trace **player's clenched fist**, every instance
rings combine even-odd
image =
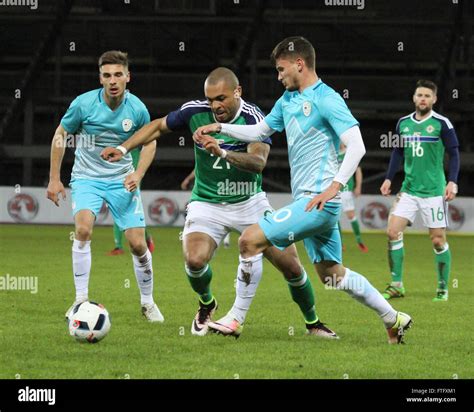
[[[391,181],[387,179],[386,179],[381,186],[380,189],[382,195],[386,196],[390,195],[391,191]]]
[[[116,162],[120,160],[123,156],[123,152],[120,151],[120,150],[113,147],[105,147],[107,148],[103,149],[100,155],[104,160],[111,162]]]
[[[59,207],[59,198],[58,194],[61,193],[64,201],[66,198],[66,194],[65,189],[61,181],[57,180],[58,181],[50,181],[47,188],[47,198],[52,201],[55,205]]]
[[[198,143],[202,144],[203,142],[202,141],[204,137],[209,135],[211,133],[219,133],[221,130],[221,125],[218,123],[208,125],[197,128],[193,135],[193,140],[197,143]]]

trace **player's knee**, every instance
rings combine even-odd
[[[299,263],[297,259],[296,259],[288,263],[283,271],[283,274],[286,280],[290,280],[298,278],[302,275],[303,271],[303,269]]]
[[[241,254],[249,253],[253,252],[254,248],[254,244],[251,236],[248,231],[244,231],[239,238],[238,242],[239,248]]]
[[[146,242],[142,239],[130,239],[129,242],[131,253],[137,256],[143,256],[147,251],[147,247]]]
[[[193,271],[197,271],[203,268],[208,262],[206,258],[201,253],[192,251],[194,252],[188,252],[185,257],[186,264],[189,269]]]
[[[439,250],[443,250],[444,247],[446,242],[443,236],[441,235],[430,235],[431,239],[434,249]]]
[[[389,240],[393,241],[400,240],[400,238],[402,235],[403,234],[399,231],[394,229],[389,226],[386,232],[389,239]]]
[[[83,241],[90,240],[90,239],[92,235],[92,228],[87,225],[80,224],[76,224],[75,236],[77,240]]]

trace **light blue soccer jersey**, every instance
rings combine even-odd
[[[104,100],[103,87],[80,95],[71,103],[60,123],[69,134],[76,134],[76,142],[75,159],[71,179],[118,180],[123,178],[134,171],[131,154],[127,153],[119,162],[110,162],[103,160],[100,156],[101,151],[108,146],[114,147],[122,143],[143,126],[150,122],[150,114],[142,101],[127,90],[121,104],[113,112]]]
[[[304,89],[302,93],[296,91],[292,92],[286,91],[275,104],[271,112],[265,118],[266,123],[274,130],[279,131],[286,129],[291,177],[292,197],[297,200],[306,194],[322,193],[331,184],[339,169],[337,157],[340,143],[340,135],[350,128],[359,124],[352,115],[342,97],[319,79],[316,83]]]

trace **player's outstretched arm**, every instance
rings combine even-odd
[[[110,147],[105,148],[101,153],[101,157],[105,160],[112,162],[119,161],[127,153],[137,147],[141,146],[159,139],[162,135],[170,132],[166,123],[166,115],[165,117],[154,120],[144,126],[130,137],[130,138],[116,148]]]
[[[131,192],[135,191],[139,186],[141,181],[152,162],[155,156],[156,148],[156,141],[152,141],[143,146],[140,154],[140,158],[137,167],[136,171],[126,176],[124,183],[126,189]]]
[[[196,143],[202,144],[204,138],[211,133],[220,133],[241,141],[249,143],[254,142],[259,142],[264,140],[276,131],[269,127],[265,120],[263,120],[258,123],[251,125],[238,125],[223,123],[222,124],[216,123],[200,127],[193,133],[193,138]]]
[[[66,193],[60,177],[60,173],[62,161],[65,152],[67,132],[60,124],[56,130],[52,140],[51,148],[50,169],[50,177],[47,189],[47,198],[51,200],[55,205],[59,207],[59,193],[61,193],[64,201],[66,198]]]

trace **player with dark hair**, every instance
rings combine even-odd
[[[342,265],[341,239],[337,223],[340,216],[340,190],[354,173],[365,152],[365,148],[357,121],[352,115],[341,96],[319,79],[315,70],[315,51],[310,42],[302,37],[291,37],[283,40],[274,49],[271,57],[278,73],[278,79],[286,90],[274,106],[270,114],[255,125],[242,125],[214,123],[197,129],[193,138],[207,150],[217,155],[215,140],[209,133],[217,133],[245,142],[263,141],[277,131],[286,130],[294,202],[262,218],[243,232],[239,240],[240,253],[242,258],[240,270],[253,275],[253,258],[273,246],[284,248],[302,239],[307,252],[321,280],[327,285],[346,292],[352,297],[373,310],[379,315],[387,330],[389,343],[401,343],[404,333],[411,325],[412,321],[409,315],[395,310],[370,283],[364,276]],[[347,148],[346,156],[339,168],[337,157],[341,140]]]
[[[438,280],[435,302],[448,300],[448,284],[451,266],[451,251],[446,239],[446,229],[448,225],[448,202],[454,199],[458,191],[457,182],[460,165],[458,140],[453,126],[449,119],[435,112],[433,106],[437,100],[437,86],[430,80],[418,80],[413,97],[415,112],[401,118],[397,123],[396,132],[399,137],[399,146],[393,149],[387,175],[380,189],[384,197],[391,193],[391,183],[403,160],[405,178],[390,215],[387,230],[389,263],[392,279],[383,294],[386,299],[403,297],[405,293],[403,282],[403,266],[404,254],[403,231],[414,222],[417,211],[420,211],[424,226],[428,228],[433,247]],[[444,172],[444,156],[446,151],[449,156],[448,183]]]
[[[131,249],[134,269],[140,291],[142,313],[150,322],[163,322],[163,317],[153,299],[153,278],[152,257],[145,240],[145,220],[139,186],[141,180],[154,158],[156,143],[152,142],[145,144],[141,152],[141,158],[135,171],[130,154],[114,164],[104,161],[99,154],[105,146],[120,144],[136,131],[150,121],[148,110],[141,100],[125,89],[130,79],[127,54],[119,51],[107,51],[99,58],[99,79],[102,87],[79,95],[70,105],[57,128],[52,141],[50,173],[50,179],[47,190],[47,197],[58,206],[59,192],[65,200],[65,190],[61,181],[60,172],[68,135],[77,134],[78,138],[70,184],[75,225],[75,236],[72,248],[73,274],[76,292],[75,301],[66,313],[67,319],[75,305],[88,300],[88,289],[91,266],[91,239],[94,222],[105,200],[120,230],[124,231]]]
[[[230,311],[221,319],[211,323],[212,317],[217,308],[217,302],[210,287],[213,274],[210,262],[218,246],[229,231],[233,229],[240,233],[264,216],[271,213],[272,209],[262,188],[262,171],[266,164],[271,142],[270,138],[263,139],[259,142],[247,143],[223,135],[218,137],[219,141],[214,140],[214,153],[210,154],[199,144],[195,144],[195,182],[188,207],[183,236],[183,249],[185,260],[185,271],[192,288],[199,296],[199,308],[192,323],[191,332],[195,335],[205,335],[209,329],[227,335],[239,336],[262,275],[263,254],[282,272],[288,283],[292,298],[299,306],[303,314],[308,334],[330,338],[337,338],[336,334],[320,322],[316,313],[313,288],[299,260],[295,246],[290,246],[283,251],[273,247],[244,260],[241,256],[236,283],[236,299]],[[217,121],[227,124],[253,125],[265,118],[259,108],[241,98],[242,89],[236,76],[231,70],[221,67],[212,71],[206,79],[204,86],[206,100],[196,100],[185,103],[178,109],[159,119],[154,120],[117,148],[106,148],[101,155],[112,162],[121,159],[122,155],[135,147],[157,139],[163,134],[187,128],[194,132],[198,127]],[[245,270],[250,261],[253,267],[251,272]]]

